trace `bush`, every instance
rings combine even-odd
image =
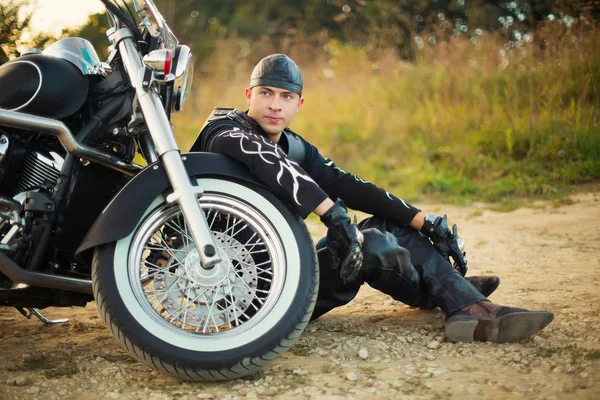
[[[600,131],[598,106],[600,98],[600,58],[597,54],[600,42],[600,33],[592,26],[552,31],[551,26],[537,42],[521,42],[511,48],[494,35],[482,36],[476,43],[459,39],[421,50],[415,63],[409,64],[401,61],[391,52],[383,52],[376,61],[365,50],[332,42],[327,46],[297,53],[288,52],[303,69],[306,102],[291,127],[318,147],[324,156],[332,158],[339,166],[411,200],[419,199],[425,194],[449,201],[488,200],[533,196],[554,196],[568,185],[600,179]],[[214,106],[246,107],[242,93],[253,65],[248,62],[235,63],[226,57],[236,57],[234,42],[220,46],[210,64],[210,73],[198,76],[200,90],[185,113],[174,119],[182,147],[190,146],[204,120]],[[265,54],[279,50],[262,48]]]

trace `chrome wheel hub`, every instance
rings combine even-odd
[[[211,269],[204,269],[201,264],[198,250],[194,247],[191,251],[187,252],[183,264],[185,268],[181,268],[182,272],[185,272],[189,278],[197,284],[203,286],[213,286],[218,284],[224,280],[230,273],[234,274],[231,267],[231,262],[225,252],[218,248],[218,253],[222,260],[222,262],[216,265]]]

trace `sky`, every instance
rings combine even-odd
[[[64,27],[72,28],[81,25],[87,21],[88,15],[104,10],[104,5],[98,0],[36,0],[37,5],[34,10],[31,26],[34,33],[41,32],[45,32],[53,34],[59,34]]]

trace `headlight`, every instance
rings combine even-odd
[[[193,79],[193,66],[191,49],[185,45],[178,45],[175,50],[175,55],[173,58],[173,64],[172,71],[175,76],[173,87],[172,108],[172,112],[177,112],[181,110],[186,99],[190,92]]]

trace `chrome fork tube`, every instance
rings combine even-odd
[[[178,202],[184,216],[189,226],[191,235],[199,254],[202,267],[209,270],[221,261],[218,255],[214,241],[204,214],[197,201],[197,195],[202,193],[201,188],[193,187],[185,168],[167,116],[157,92],[152,87],[145,91],[142,84],[145,68],[131,37],[125,37],[119,41],[118,45],[123,62],[132,84],[135,87],[139,103],[158,154],[164,166],[173,189],[173,194],[169,196],[169,200]]]

